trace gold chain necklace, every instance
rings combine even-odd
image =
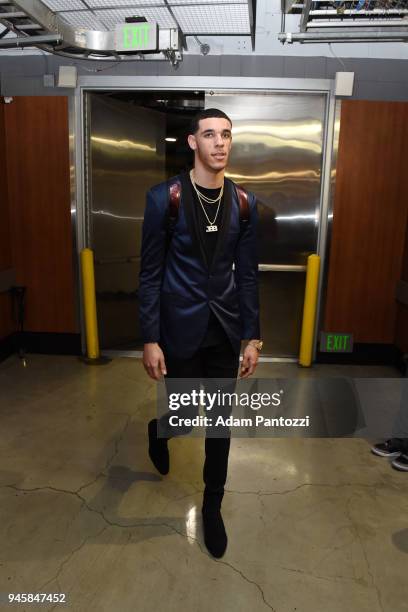
[[[224,181],[219,194],[215,200],[211,199],[199,192],[194,180],[193,175],[193,169],[190,172],[190,178],[194,189],[197,195],[200,204],[204,214],[209,224],[206,228],[206,233],[218,231],[218,227],[215,223],[218,216],[219,211],[224,189]],[[217,210],[213,221],[210,220],[203,204],[203,201],[212,204],[218,203]]]

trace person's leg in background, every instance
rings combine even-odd
[[[401,393],[399,410],[395,417],[392,427],[391,438],[381,443],[375,444],[370,450],[376,455],[393,459],[391,463],[392,467],[398,470],[408,472],[408,381],[406,377],[401,379]]]
[[[401,471],[408,472],[408,379],[407,376],[401,379],[401,390],[400,407],[393,426],[392,435],[399,439],[401,454],[394,459],[391,464],[393,468]]]
[[[391,466],[400,471],[408,471],[408,438],[390,438],[384,442],[375,444],[371,449],[371,450],[375,455],[392,459]]]
[[[408,438],[399,438],[401,452],[391,463],[392,467],[400,471],[408,472]]]
[[[398,438],[390,438],[384,442],[373,445],[371,449],[372,453],[378,456],[391,458],[399,456],[403,450],[403,440]]]

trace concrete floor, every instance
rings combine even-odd
[[[157,475],[147,456],[146,423],[154,414],[154,384],[145,376],[140,360],[117,358],[105,366],[91,367],[70,356],[29,355],[26,369],[15,355],[0,364],[0,421],[1,435],[0,496],[0,593],[67,593],[66,606],[42,605],[41,610],[62,609],[80,611],[180,611],[373,612],[401,612],[408,609],[408,475],[394,471],[387,461],[370,455],[368,441],[346,439],[233,439],[231,448],[229,476],[223,511],[230,543],[222,560],[210,558],[203,543],[200,512],[202,485],[203,439],[195,438],[170,440],[171,470],[167,477]],[[260,364],[258,376],[280,376],[344,374],[358,376],[398,376],[393,369],[321,366],[306,372],[293,365]],[[16,609],[30,610],[38,606],[20,604]]]

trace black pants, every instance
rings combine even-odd
[[[223,342],[210,346],[203,346],[189,359],[179,359],[168,354],[164,347],[164,353],[167,370],[167,378],[173,379],[177,378],[190,379],[217,379],[221,378],[236,379],[239,365],[239,353],[234,351],[227,337]],[[203,471],[203,478],[205,485],[203,505],[208,509],[221,507],[227,475],[230,440],[229,434],[228,437],[216,438],[206,436],[205,443],[205,459]],[[166,428],[169,414],[161,416],[160,421]]]
[[[402,454],[408,455],[408,438],[392,438],[392,441],[394,445],[400,449]]]

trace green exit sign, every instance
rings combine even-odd
[[[320,351],[325,352],[340,353],[351,353],[353,349],[353,334],[348,333],[321,332],[320,337]]]
[[[119,52],[136,52],[153,51],[157,50],[158,42],[158,30],[156,22],[141,22],[139,23],[133,23],[117,24],[115,28],[115,50]]]

